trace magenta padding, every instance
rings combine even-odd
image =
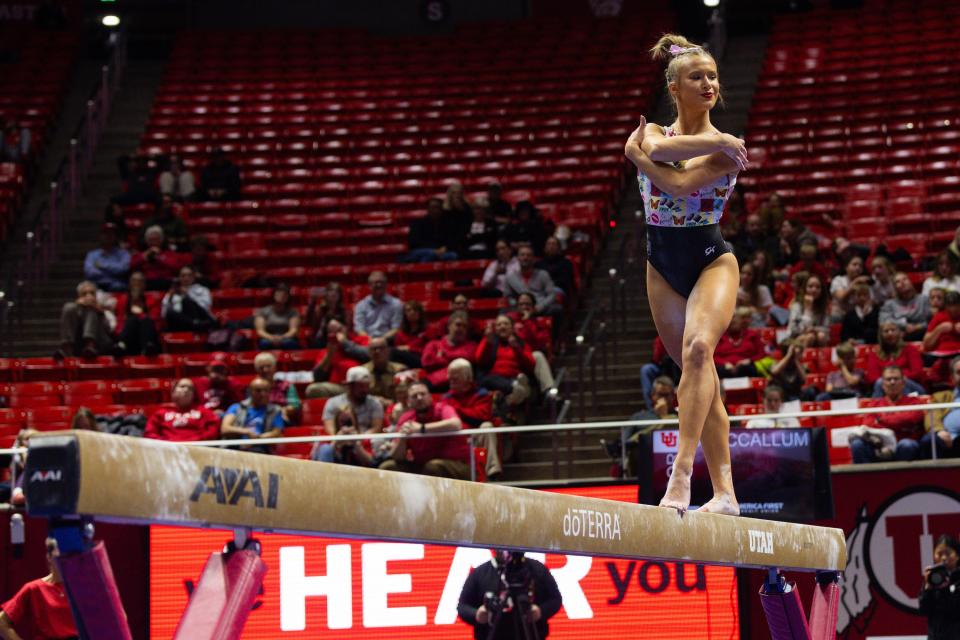
[[[841,592],[838,583],[832,582],[825,586],[816,585],[814,593],[809,621],[809,625],[812,640],[835,640],[839,601]]]
[[[790,584],[792,590],[788,593],[764,594],[761,589],[760,596],[772,640],[810,640],[810,633],[798,590],[795,584]]]
[[[211,554],[175,633],[174,640],[232,640],[240,636],[267,569],[265,564],[255,551],[241,550],[228,555],[217,553]]]
[[[92,549],[78,553],[62,555],[57,558],[57,564],[71,602],[77,627],[84,630],[84,637],[93,638],[109,638],[119,640],[130,640],[131,635],[104,544],[101,540]]]

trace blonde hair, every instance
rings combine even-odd
[[[682,65],[686,63],[692,56],[704,56],[715,62],[713,56],[704,48],[690,41],[681,35],[668,33],[663,35],[650,50],[651,58],[655,61],[663,61],[667,63],[665,73],[667,91],[671,98],[676,109],[676,99],[669,91],[669,85],[677,80]],[[678,47],[684,51],[677,53],[671,51],[671,47]],[[722,93],[718,92],[718,102],[722,103]]]

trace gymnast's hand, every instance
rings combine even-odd
[[[642,151],[641,145],[644,139],[645,132],[645,128],[647,124],[645,117],[641,116],[639,125],[629,136],[624,148],[624,152],[627,158],[632,160],[635,154]]]
[[[745,170],[749,163],[747,151],[744,140],[722,132],[719,136],[721,140],[721,151],[735,162],[739,170]]]

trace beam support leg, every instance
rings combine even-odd
[[[250,531],[240,529],[236,533],[236,540],[229,543],[222,553],[211,554],[174,635],[174,640],[231,640],[240,636],[259,590],[267,568],[260,556],[260,543],[249,537]]]
[[[810,631],[796,584],[786,582],[785,578],[775,569],[769,569],[768,577],[760,592],[761,601],[772,640],[811,640]]]
[[[835,640],[840,595],[839,580],[840,574],[836,572],[818,572],[816,579],[816,585],[811,606],[809,625],[812,640]]]

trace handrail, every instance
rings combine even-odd
[[[12,327],[14,316],[22,327],[24,310],[30,303],[37,284],[46,279],[51,265],[64,241],[64,234],[71,215],[76,209],[81,192],[89,172],[112,105],[125,69],[127,56],[125,32],[119,30],[110,36],[113,47],[109,62],[101,67],[100,77],[89,93],[84,114],[75,127],[67,154],[62,158],[49,188],[49,197],[41,205],[34,218],[27,223],[28,229],[24,236],[25,250],[24,259],[12,270],[7,282],[0,282],[0,286],[8,302],[6,312],[0,311],[0,330],[4,335],[0,340],[0,349],[13,356],[15,332]]]

